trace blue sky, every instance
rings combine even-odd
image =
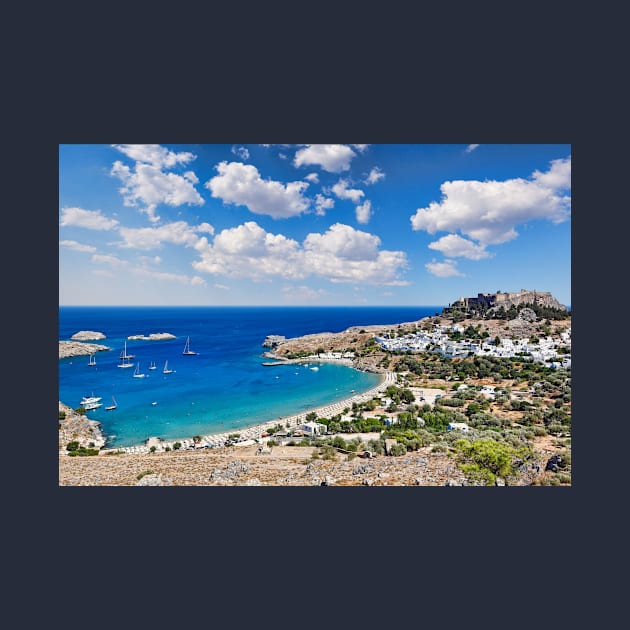
[[[571,145],[400,144],[262,145],[137,144],[133,145],[59,145],[59,304],[68,305],[444,305],[479,292],[517,291],[523,288],[550,291],[564,304],[571,304]]]

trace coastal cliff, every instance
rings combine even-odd
[[[87,417],[76,412],[69,406],[59,401],[59,451],[65,451],[67,444],[74,441],[78,442],[80,447],[101,449],[105,444],[106,439],[101,431],[99,422],[87,418]]]

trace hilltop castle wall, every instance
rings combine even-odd
[[[498,293],[488,294],[480,293],[475,297],[463,297],[452,304],[454,308],[463,307],[467,309],[476,305],[485,305],[490,308],[502,306],[508,310],[512,305],[517,306],[521,304],[536,304],[542,306],[566,310],[565,306],[559,303],[557,299],[549,292],[534,291],[523,289],[519,292],[509,293]]]

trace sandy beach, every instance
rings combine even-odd
[[[280,424],[290,427],[295,427],[305,422],[305,418],[308,413],[315,412],[318,417],[329,418],[342,413],[345,408],[351,407],[354,402],[358,403],[365,402],[380,394],[389,386],[397,383],[397,375],[393,372],[386,372],[378,385],[364,392],[334,403],[310,409],[301,413],[286,417],[277,417],[265,422],[242,430],[236,429],[216,434],[201,435],[201,445],[207,445],[211,447],[223,447],[231,434],[239,433],[241,440],[255,440],[260,438],[268,429]],[[192,437],[180,439],[164,441],[153,436],[143,444],[112,449],[103,449],[102,454],[111,451],[121,451],[133,454],[145,454],[150,452],[151,446],[155,446],[157,451],[164,451],[168,446],[171,450],[176,442],[180,442],[183,449],[194,447],[194,441]]]

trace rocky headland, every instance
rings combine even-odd
[[[105,444],[106,440],[101,431],[99,422],[90,419],[76,412],[69,406],[59,401],[59,451],[65,453],[67,444],[76,440],[81,447],[101,449]]]

